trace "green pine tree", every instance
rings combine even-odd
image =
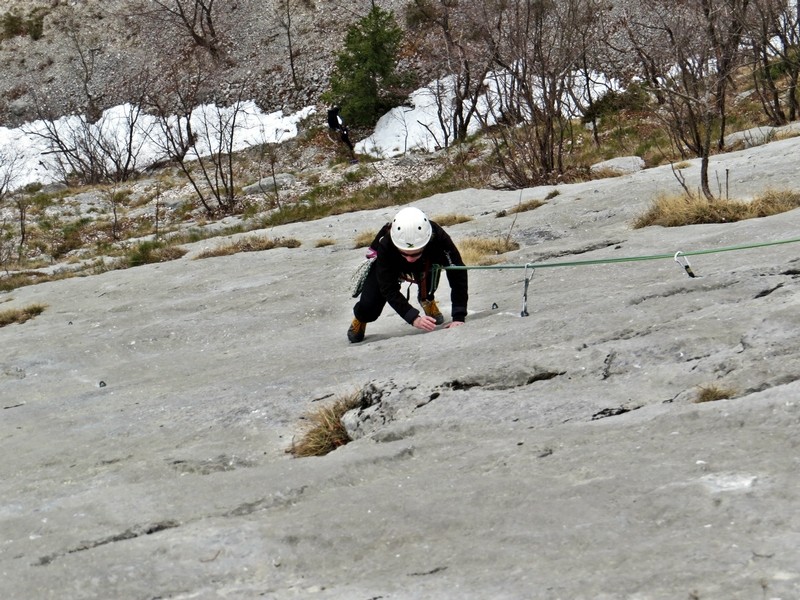
[[[323,100],[332,104],[339,104],[349,124],[368,126],[374,125],[380,116],[401,102],[396,90],[402,82],[402,78],[396,74],[395,69],[403,32],[396,21],[393,13],[374,6],[367,15],[348,29],[343,49],[337,58],[334,71],[331,76],[330,91],[323,95]]]

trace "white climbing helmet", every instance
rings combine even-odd
[[[422,249],[430,240],[432,233],[432,228],[430,222],[424,212],[417,208],[413,207],[407,207],[399,211],[392,222],[391,231],[391,239],[395,246],[402,251],[411,252]]]

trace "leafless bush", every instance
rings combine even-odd
[[[286,36],[287,42],[287,48],[290,70],[294,87],[298,91],[301,87],[299,75],[300,66],[297,62],[300,55],[295,42],[295,29],[293,23],[296,12],[303,10],[313,10],[315,7],[313,0],[275,0],[274,12],[278,26],[282,29]]]
[[[594,0],[570,0],[566,2],[550,2],[532,3],[515,0],[495,7],[489,42],[494,52],[493,56],[497,69],[494,73],[494,87],[487,126],[496,123],[489,130],[489,137],[494,147],[494,153],[502,173],[512,186],[517,187],[549,183],[565,171],[564,157],[571,118],[577,115],[571,95],[576,86],[581,67],[585,67],[585,50],[583,45],[574,43],[574,39],[584,39],[589,35],[592,16],[599,8]]]
[[[18,262],[21,259],[26,234],[26,215],[27,203],[22,192],[15,192],[15,186],[21,174],[22,162],[18,153],[14,151],[4,151],[0,148],[0,210],[7,206],[16,210],[19,235],[15,236],[10,223],[3,219],[0,229],[0,265],[6,267],[11,261],[16,252]],[[15,237],[17,237],[18,241],[15,249]]]
[[[0,206],[13,189],[15,183],[20,175],[21,166],[21,160],[18,153],[12,150],[6,151],[0,149]]]
[[[223,10],[228,3],[220,2],[215,4],[215,0],[148,0],[134,4],[130,11],[132,16],[141,21],[156,34],[155,39],[166,47],[170,47],[182,54],[185,50],[191,51],[198,49],[205,51],[213,60],[218,61],[223,57],[223,50],[229,42],[228,27]],[[172,42],[177,41],[177,49]]]
[[[146,133],[148,126],[142,121],[142,106],[126,104],[104,113],[98,121],[92,124],[85,115],[74,115],[57,119],[42,117],[38,123],[41,128],[27,125],[24,129],[27,134],[44,139],[47,148],[45,154],[51,155],[59,179],[66,183],[94,184],[126,181],[139,170],[139,159],[147,138]]]
[[[29,125],[25,127],[27,133],[43,139],[47,148],[46,152],[53,160],[59,178],[66,183],[91,184],[126,181],[140,169],[140,159],[147,137],[148,125],[143,117],[143,100],[153,82],[146,68],[128,65],[127,75],[111,87],[96,75],[105,59],[107,67],[112,59],[106,56],[101,42],[82,33],[79,24],[70,21],[65,28],[75,73],[75,79],[80,82],[82,97],[74,103],[67,117],[48,104],[44,98],[35,96],[36,110],[40,125]],[[102,111],[107,95],[126,98],[128,102],[111,110]]]
[[[154,87],[145,100],[156,119],[156,131],[149,137],[167,161],[174,161],[188,179],[201,205],[208,215],[233,212],[237,205],[236,189],[235,144],[240,119],[245,109],[246,86],[231,86],[236,92],[232,103],[222,107],[214,103],[202,104],[209,91],[209,82],[214,69],[204,58],[190,55],[180,62],[168,65],[165,72],[172,76],[163,78],[161,84]]]
[[[798,99],[798,80],[800,76],[800,17],[797,4],[784,0],[752,0],[747,27],[747,43],[754,61],[753,78],[755,88],[765,113],[775,125],[782,125],[797,118],[800,113],[800,99]]]
[[[412,11],[409,17],[415,28],[427,29],[433,32],[426,50],[436,63],[439,76],[429,89],[436,103],[439,125],[443,133],[443,139],[435,141],[439,147],[447,148],[452,141],[462,141],[466,139],[470,123],[477,117],[478,99],[484,90],[483,81],[491,67],[492,55],[485,42],[487,24],[484,20],[486,16],[484,3],[455,3],[448,0],[412,0]]]
[[[748,0],[732,0],[728,2],[713,0],[668,5],[658,0],[642,0],[637,16],[621,18],[617,24],[627,32],[628,42],[638,56],[649,87],[661,101],[657,114],[670,131],[674,144],[683,157],[693,155],[701,158],[701,176],[700,187],[704,196],[711,201],[714,197],[709,185],[708,168],[713,139],[717,136],[717,148],[722,148],[727,116],[727,99],[734,75],[741,62],[741,42],[744,30]]]

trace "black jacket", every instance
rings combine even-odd
[[[329,109],[327,115],[327,120],[329,128],[335,130],[342,130],[346,131],[346,128],[342,119],[339,115],[339,111],[334,109]]]
[[[401,280],[412,280],[420,286],[421,296],[426,297],[431,289],[437,286],[429,280],[433,276],[431,269],[433,265],[448,266],[464,266],[463,261],[457,248],[447,233],[435,222],[431,221],[432,235],[420,258],[412,263],[408,262],[392,242],[387,228],[382,229],[371,246],[378,253],[374,265],[380,290],[390,306],[406,321],[411,325],[421,312],[412,306],[401,291]],[[454,321],[464,321],[467,314],[468,292],[468,279],[466,270],[447,270],[446,272],[451,293],[452,310],[451,315]]]

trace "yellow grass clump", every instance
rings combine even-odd
[[[348,396],[341,398],[330,404],[321,406],[307,414],[299,439],[293,442],[287,452],[296,457],[322,456],[352,441],[341,421],[341,417],[348,411],[359,406],[361,396],[358,391]]]
[[[367,230],[363,231],[357,235],[354,241],[354,248],[360,248],[367,247],[374,239],[378,232],[377,230]]]
[[[735,394],[735,390],[725,387],[721,387],[714,385],[709,385],[707,386],[700,386],[697,395],[694,400],[695,403],[700,403],[709,402],[732,398]]]
[[[666,227],[672,227],[696,224],[703,224],[733,222],[754,218],[764,217],[788,211],[800,207],[800,192],[788,190],[768,190],[761,195],[748,202],[744,201],[718,199],[711,201],[701,196],[685,195],[659,196],[645,212],[634,220],[633,227],[638,228],[655,225]]]
[[[47,305],[39,304],[33,304],[20,309],[11,309],[0,311],[0,327],[16,323],[17,324],[21,324],[42,313],[45,309]]]
[[[447,213],[449,214],[436,215],[431,217],[431,220],[443,227],[446,227],[471,221],[472,217],[455,213]]]
[[[465,265],[471,266],[476,265],[478,266],[494,264],[500,261],[499,255],[508,252],[519,249],[519,244],[516,242],[507,238],[499,237],[495,238],[466,238],[458,242],[457,245]]]
[[[531,199],[526,201],[522,202],[508,211],[509,214],[525,212],[541,207],[546,203],[544,201],[536,199]]]
[[[260,236],[249,236],[228,244],[204,251],[196,256],[195,259],[224,256],[230,255],[242,252],[251,252],[268,250],[280,247],[292,248],[296,248],[302,245],[300,241],[293,238],[271,238]]]

